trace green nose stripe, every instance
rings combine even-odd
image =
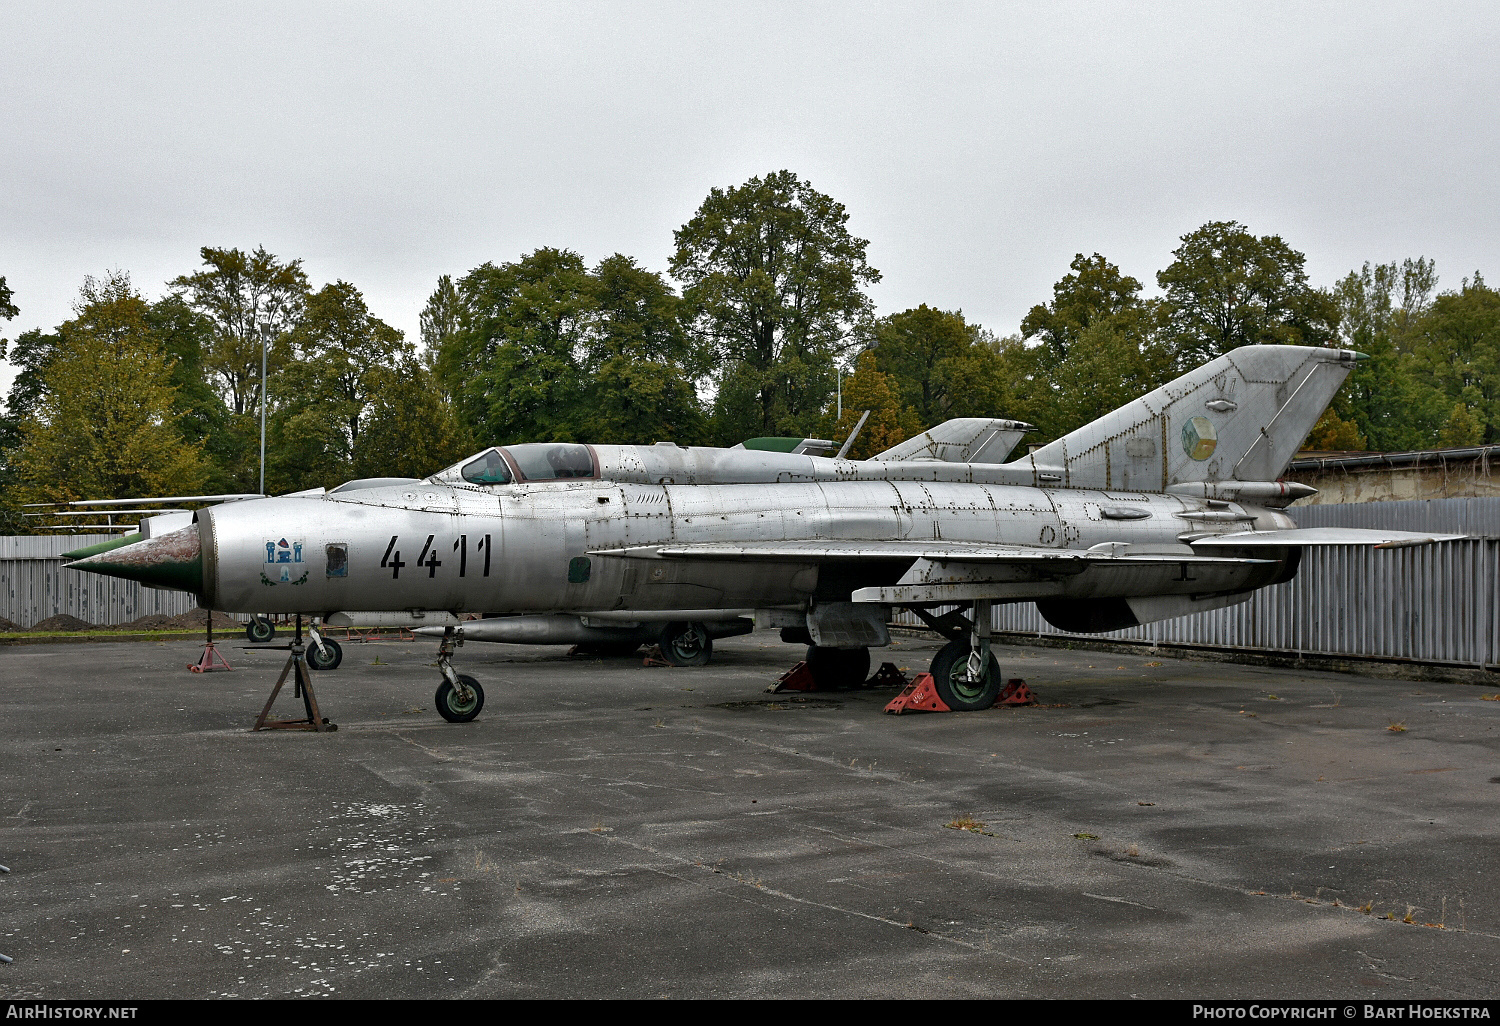
[[[79,570],[138,582],[148,586],[199,593],[203,591],[202,557],[198,529],[195,525],[156,538],[118,547],[65,564],[65,568]]]
[[[137,532],[99,543],[62,554],[62,558],[76,561],[91,556],[145,540],[141,534]]]

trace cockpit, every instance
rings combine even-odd
[[[491,448],[436,475],[440,479],[459,479],[480,486],[507,484],[518,481],[533,482],[573,479],[592,479],[598,476],[596,458],[590,446],[571,443],[528,443],[511,446]]]

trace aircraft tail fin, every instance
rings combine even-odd
[[[869,458],[873,461],[933,460],[949,462],[1000,464],[1007,458],[1016,444],[1033,426],[1019,421],[987,418],[959,418],[945,421],[918,435]]]
[[[1342,350],[1295,346],[1250,345],[1235,349],[1010,464],[1032,470],[1040,484],[1054,483],[1074,487],[1162,491],[1193,482],[1271,482],[1279,478],[1362,353]]]

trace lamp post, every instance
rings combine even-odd
[[[267,398],[266,393],[267,363],[267,352],[269,331],[267,325],[263,323],[258,326],[262,344],[262,376],[260,394],[260,459],[259,494],[265,495],[265,459]]]

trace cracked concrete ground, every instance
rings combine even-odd
[[[336,734],[246,732],[279,670],[278,653],[225,647],[236,672],[197,676],[182,669],[198,650],[186,642],[0,648],[0,864],[0,953],[0,998],[272,996],[953,996],[1494,998],[1500,987],[1500,880],[1497,871],[1500,707],[1482,688],[1078,651],[999,649],[1003,670],[1035,687],[1043,706],[949,715],[881,715],[892,690],[787,697],[762,691],[800,652],[758,635],[718,643],[714,664],[701,669],[642,668],[638,659],[570,660],[559,650],[469,644],[455,661],[484,684],[488,703],[477,722],[449,726],[432,711],[434,643],[346,645],[343,667],[314,679]],[[908,637],[880,657],[923,670],[937,646]]]

